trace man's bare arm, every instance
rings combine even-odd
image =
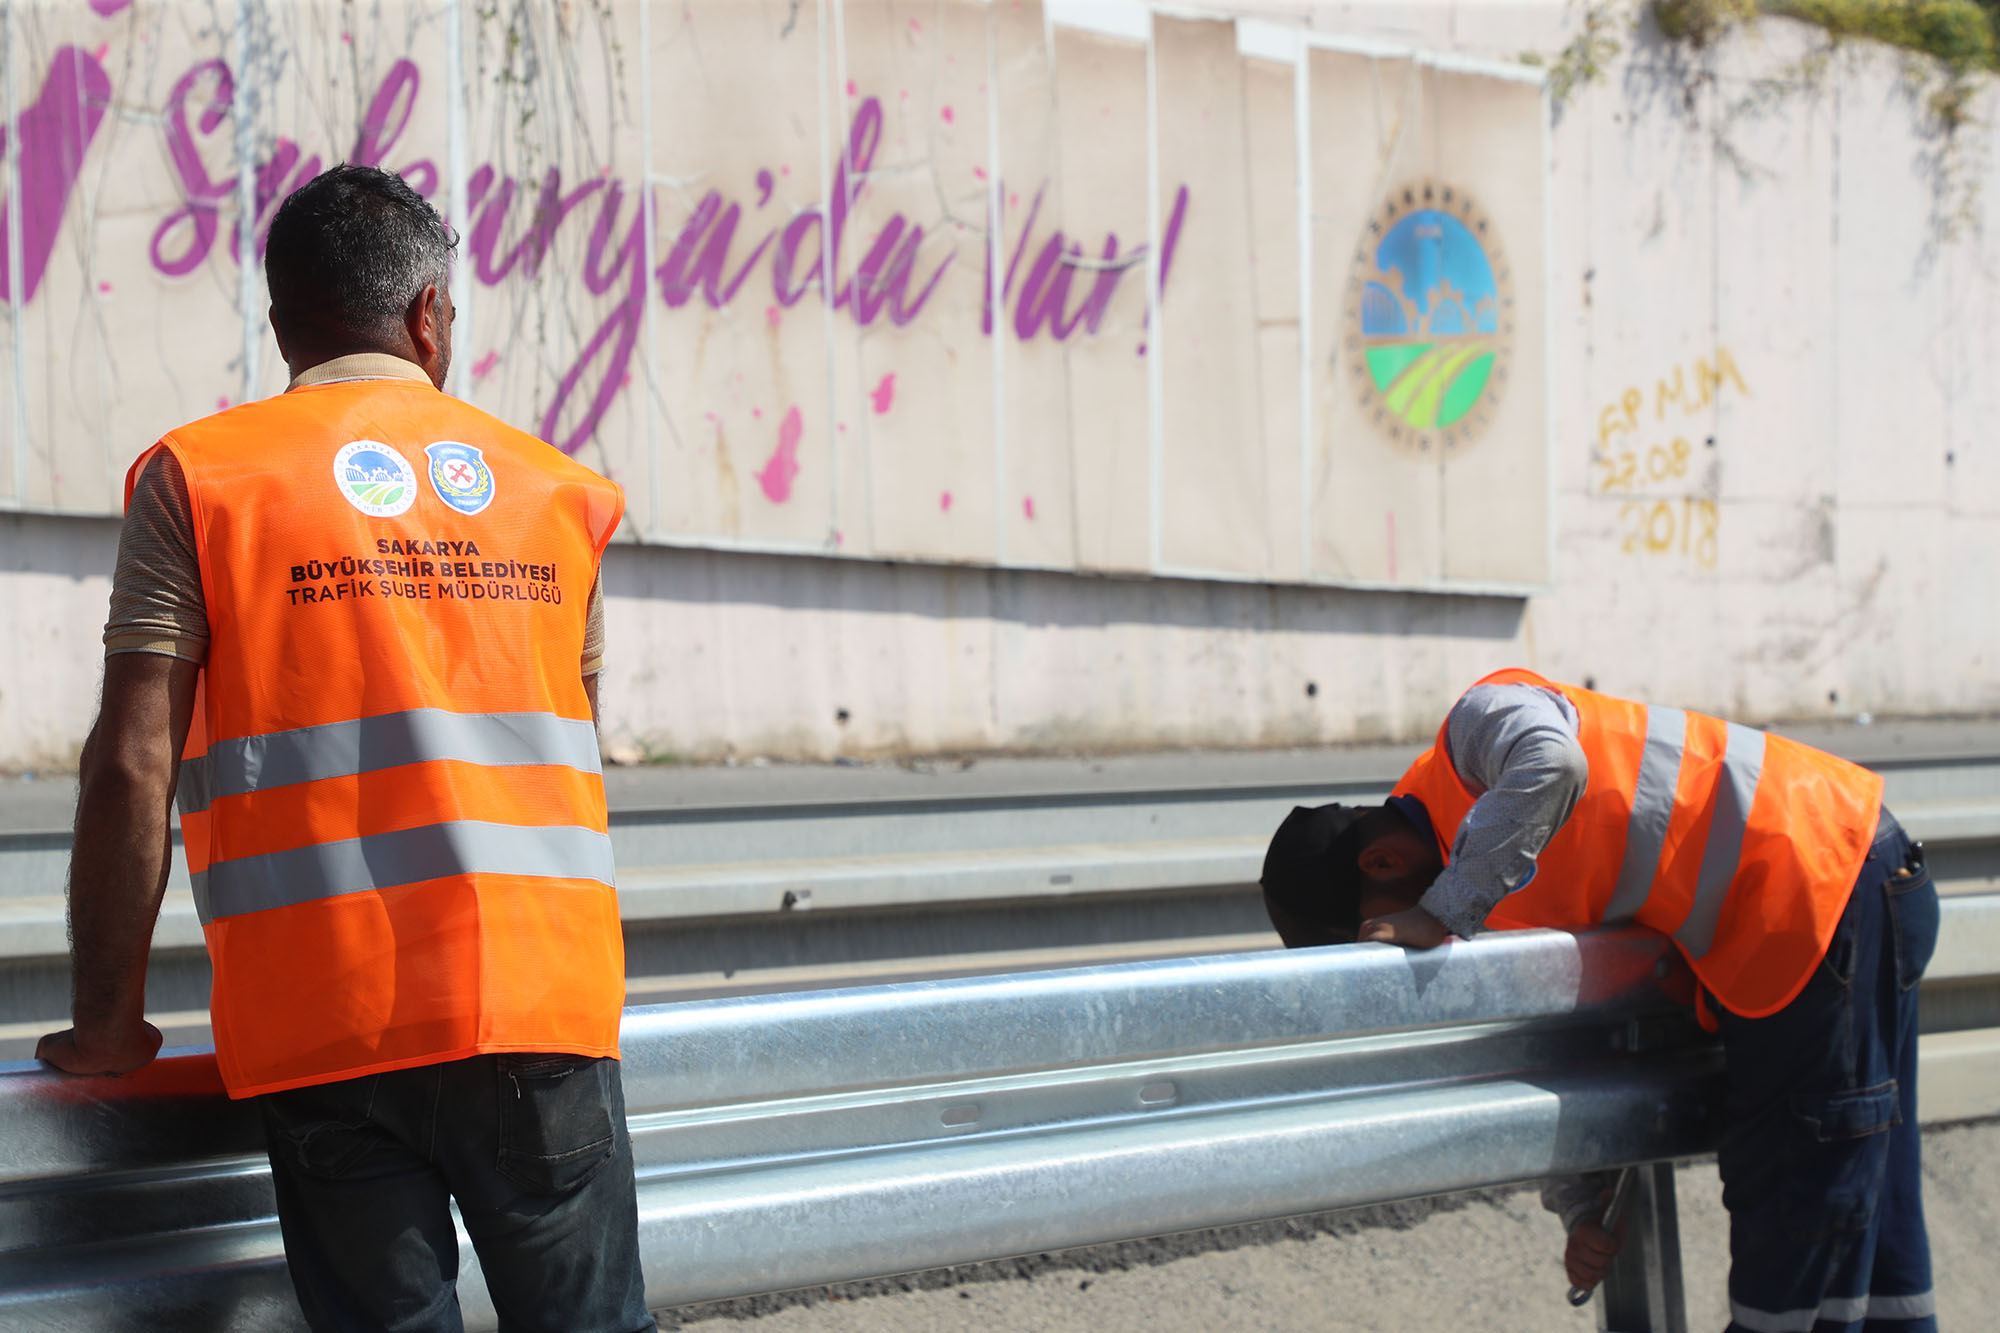
[[[151,938],[164,892],[171,850],[170,813],[180,753],[188,731],[200,667],[197,663],[153,653],[120,653],[107,658],[101,711],[83,751],[70,876],[69,911],[73,974],[72,1028],[43,1037],[36,1056],[70,1073],[123,1073],[151,1062],[162,1037],[144,1018],[145,982]]]

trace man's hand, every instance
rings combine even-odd
[[[1570,1234],[1564,1261],[1568,1278],[1573,1286],[1584,1291],[1591,1291],[1604,1279],[1621,1248],[1621,1238],[1605,1230],[1597,1221],[1587,1219],[1578,1223]]]
[[[163,1041],[162,1033],[152,1023],[141,1020],[137,1027],[109,1036],[80,1041],[74,1027],[47,1034],[38,1041],[35,1057],[62,1072],[78,1075],[121,1075],[141,1069],[153,1061]]]
[[[1442,944],[1451,936],[1448,928],[1420,907],[1412,907],[1402,911],[1364,921],[1357,936],[1357,942],[1385,942],[1418,949],[1430,949]]]
[[[1571,1284],[1579,1290],[1591,1291],[1603,1280],[1621,1249],[1627,1220],[1620,1217],[1615,1235],[1601,1224],[1602,1211],[1610,1205],[1612,1191],[1606,1190],[1599,1197],[1598,1216],[1581,1219],[1570,1232],[1564,1260],[1565,1268]]]

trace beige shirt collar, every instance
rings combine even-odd
[[[412,381],[432,386],[428,374],[414,363],[395,355],[382,353],[356,353],[335,358],[311,367],[294,377],[287,386],[287,391],[337,382],[368,379],[395,379]]]

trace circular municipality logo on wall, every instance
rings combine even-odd
[[[1391,443],[1416,456],[1449,457],[1474,442],[1488,423],[1507,384],[1516,323],[1510,269],[1488,216],[1459,188],[1423,180],[1398,189],[1371,215],[1346,289],[1345,340],[1349,369],[1365,412]]]
[[[395,517],[407,511],[415,501],[417,480],[414,469],[397,451],[387,444],[368,440],[357,440],[343,446],[336,454],[332,471],[339,491],[357,510],[370,517]]]

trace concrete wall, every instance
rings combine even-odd
[[[1902,54],[1864,45],[1831,50],[1816,30],[1771,19],[1702,56],[1627,31],[1603,81],[1578,87],[1556,111],[1552,136],[1551,272],[1557,571],[1549,594],[1517,599],[931,569],[622,552],[609,580],[619,639],[607,683],[618,740],[677,753],[825,753],[965,747],[1302,743],[1427,735],[1455,694],[1480,673],[1507,663],[1754,720],[1822,715],[1973,714],[2000,709],[2000,629],[1991,588],[2000,554],[2000,376],[2000,235],[1993,137],[2000,100],[1983,84],[1967,127],[1942,135]],[[1318,28],[1488,57],[1558,52],[1576,31],[1577,4],[1316,5]]]
[[[1506,597],[1061,573],[623,546],[610,558],[607,746],[624,756],[821,755],[964,749],[1305,743],[1424,735],[1469,680],[1504,663],[1753,720],[1831,714],[1964,714],[2000,709],[1992,571],[2000,546],[2000,450],[1992,439],[2000,284],[1992,133],[2000,103],[1986,86],[1955,136],[1938,132],[1900,54],[1857,45],[1829,52],[1813,30],[1772,19],[1700,56],[1627,32],[1604,80],[1575,89],[1553,117],[1548,238],[1555,573],[1547,594]],[[38,764],[70,755],[87,726],[114,529],[103,520],[18,516],[0,525],[0,621],[13,630],[0,665],[0,763]],[[1413,3],[1313,6],[1315,29],[1488,58],[1554,54],[1570,39],[1583,7],[1556,3]]]

